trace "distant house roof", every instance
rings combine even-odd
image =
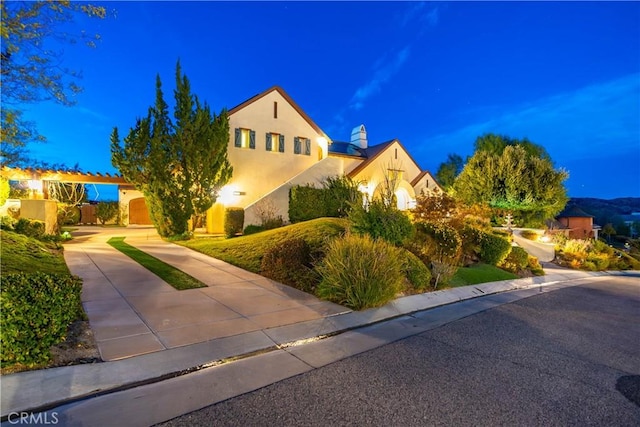
[[[251,98],[232,108],[228,112],[229,116],[255,102],[274,91],[278,92],[300,115],[313,129],[327,139],[330,143],[330,139],[319,127],[293,100],[280,86],[273,86],[265,91],[256,95]]]
[[[557,218],[594,218],[594,216],[586,213],[576,205],[572,205],[567,207],[566,207],[564,211],[557,215]]]

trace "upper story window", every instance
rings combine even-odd
[[[274,101],[273,107],[273,111],[274,119],[277,119],[278,117],[278,106],[277,101]]]
[[[266,133],[266,151],[277,152],[284,153],[284,135],[273,133]]]
[[[249,129],[241,128],[236,128],[235,131],[235,144],[234,142],[235,147],[255,149],[255,131]]]
[[[307,138],[299,137],[294,137],[294,154],[298,154],[311,155],[311,140]]]

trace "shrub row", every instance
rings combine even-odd
[[[34,238],[38,239],[42,238],[45,234],[45,223],[42,221],[24,218],[19,218],[13,226],[15,232]]]
[[[323,188],[318,188],[308,185],[291,187],[289,194],[289,218],[292,223],[300,222],[322,217],[343,217],[347,216],[353,205],[359,204],[362,200],[362,195],[358,189],[358,184],[351,179],[345,176],[326,177],[323,184]]]
[[[83,311],[80,297],[82,282],[79,277],[63,274],[47,274],[39,273],[14,273],[3,276],[0,303],[2,314],[0,318],[1,356],[2,364],[19,364],[31,365],[45,363],[50,359],[50,347],[55,344],[64,340],[69,324],[83,316]]]

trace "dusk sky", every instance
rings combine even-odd
[[[176,62],[179,58],[195,93],[217,110],[234,106],[272,86],[280,85],[333,140],[348,141],[352,127],[366,125],[370,145],[398,138],[421,166],[434,173],[450,152],[470,156],[476,137],[489,132],[527,139],[546,147],[556,165],[569,171],[568,192],[571,197],[640,197],[640,2],[628,2],[134,2],[104,2],[111,16],[101,21],[78,16],[73,29],[100,33],[102,40],[94,50],[79,44],[64,47],[64,66],[83,72],[83,91],[72,108],[46,102],[27,106],[27,118],[37,122],[38,130],[49,139],[46,144],[32,146],[32,156],[40,160],[80,166],[84,172],[117,172],[110,162],[109,136],[115,125],[123,136],[154,102],[155,75],[160,73],[166,100],[172,105]],[[99,199],[115,198],[115,192],[103,191]]]

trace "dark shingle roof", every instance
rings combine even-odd
[[[587,213],[575,205],[565,207],[567,208],[558,215],[557,214],[557,218],[574,218],[578,217],[589,218],[594,218],[594,216]]]

